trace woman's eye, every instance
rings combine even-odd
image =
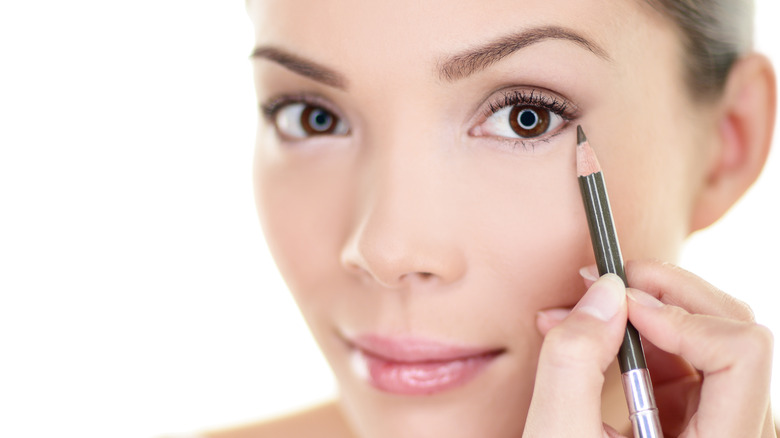
[[[274,124],[277,130],[282,136],[295,139],[301,139],[321,135],[346,135],[349,131],[348,127],[344,121],[330,111],[323,107],[301,102],[287,104],[283,106],[275,112],[273,119]]]
[[[493,113],[480,127],[481,135],[515,138],[533,139],[554,130],[564,122],[564,118],[549,109],[535,105],[517,104],[519,105],[506,106]]]

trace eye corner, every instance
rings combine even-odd
[[[272,121],[279,107],[279,106],[274,100],[269,102],[259,103],[259,111],[263,118],[270,122]]]

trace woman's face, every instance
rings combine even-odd
[[[605,172],[624,257],[673,259],[689,227],[691,210],[703,173],[703,138],[709,129],[707,113],[692,104],[684,87],[681,45],[671,24],[640,0],[457,1],[253,0],[248,6],[256,28],[256,87],[266,115],[258,127],[255,180],[258,209],[272,254],[339,381],[346,413],[359,433],[374,437],[502,437],[519,436],[531,394],[541,337],[535,327],[535,315],[541,309],[574,305],[585,290],[577,269],[594,261],[575,170],[576,124],[582,124]]]

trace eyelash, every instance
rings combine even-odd
[[[488,117],[502,109],[508,106],[523,105],[537,106],[552,111],[568,121],[576,117],[576,111],[570,103],[564,100],[560,100],[556,97],[543,94],[535,90],[516,89],[504,92],[502,96],[490,102],[484,113],[484,117]]]
[[[339,112],[334,109],[326,100],[315,96],[304,94],[290,94],[278,96],[264,103],[260,106],[263,117],[270,123],[272,124],[279,110],[290,104],[301,103],[321,107],[340,117]]]
[[[574,104],[556,95],[545,93],[535,89],[512,89],[510,90],[502,91],[500,96],[493,99],[488,103],[483,112],[480,124],[499,111],[507,107],[522,105],[538,107],[547,110],[560,116],[566,124],[576,119],[579,115],[579,110]],[[543,141],[547,141],[561,131],[561,127],[554,134],[539,138],[527,139],[520,139],[501,137],[502,141],[510,143],[514,146],[518,146],[528,149],[533,149],[533,143]]]

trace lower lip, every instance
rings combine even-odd
[[[498,353],[492,353],[450,360],[418,362],[397,362],[371,355],[359,350],[353,350],[353,367],[358,374],[366,378],[373,387],[389,393],[408,395],[429,395],[448,390],[463,385],[475,377],[482,371],[497,357]]]

